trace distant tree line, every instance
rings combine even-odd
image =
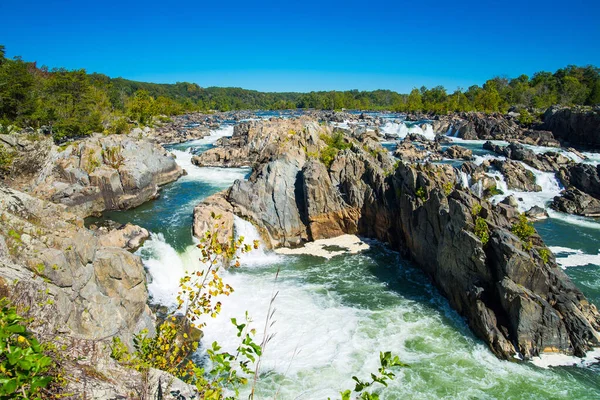
[[[523,75],[513,79],[498,77],[489,80],[482,86],[473,85],[466,90],[458,89],[449,94],[443,86],[414,88],[408,95],[388,90],[362,91],[325,91],[305,93],[268,93],[238,88],[201,87],[192,83],[159,84],[133,81],[95,73],[89,74],[84,70],[49,69],[18,58],[6,59],[4,46],[0,45],[0,125],[4,129],[9,125],[46,129],[58,140],[87,135],[93,132],[107,132],[118,133],[126,130],[133,124],[149,124],[157,118],[197,111],[259,110],[308,108],[332,110],[348,109],[443,113],[467,111],[504,112],[513,106],[531,110],[542,110],[554,104],[575,105],[600,105],[600,69],[593,66],[568,66],[553,73],[539,72],[530,77]]]

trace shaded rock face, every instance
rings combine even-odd
[[[67,206],[69,211],[84,217],[107,210],[126,209],[137,206],[157,196],[159,186],[178,179],[183,173],[181,169],[162,147],[147,141],[124,136],[113,135],[106,137],[96,137],[87,139],[72,145],[61,151],[55,148],[46,160],[41,171],[32,184],[33,195]]]
[[[590,217],[600,217],[600,200],[597,199],[587,194],[576,188],[571,188],[562,192],[560,196],[555,197],[551,206],[558,211],[573,214]]]
[[[497,113],[489,114],[470,112],[456,113],[450,115],[430,117],[435,119],[432,123],[433,130],[440,133],[449,134],[470,140],[480,139],[487,140],[513,140],[527,144],[554,147],[559,147],[560,143],[555,138],[552,132],[548,130],[538,129],[528,129],[521,127],[515,119],[515,115],[505,115]]]
[[[486,342],[497,356],[508,359],[518,352],[526,358],[548,351],[559,351],[581,355],[592,347],[599,345],[600,315],[556,264],[552,256],[545,262],[540,252],[545,248],[537,233],[531,239],[533,246],[530,250],[510,231],[518,216],[517,209],[507,204],[492,205],[461,189],[455,169],[448,165],[415,164],[400,163],[396,169],[389,170],[392,160],[382,151],[387,159],[377,158],[359,142],[349,149],[339,152],[329,168],[313,160],[286,155],[261,165],[247,182],[236,182],[229,192],[227,199],[233,206],[233,211],[251,219],[268,233],[265,238],[274,246],[294,246],[306,240],[314,240],[343,233],[356,233],[386,242],[425,271],[457,311],[466,317],[473,331]],[[484,219],[490,239],[485,245],[475,232],[476,218]],[[482,207],[478,215],[473,215],[476,203]]]
[[[596,166],[585,164],[577,164],[561,169],[558,174],[558,176],[562,184],[566,187],[570,187],[572,186],[591,196],[595,197],[596,199],[600,199],[600,165]]]
[[[581,108],[570,108],[557,106],[553,106],[547,110],[544,116],[544,121],[541,128],[552,132],[555,137],[572,145],[586,146],[597,149],[600,148],[600,111]]]
[[[583,216],[594,217],[600,216],[600,166],[594,166],[586,164],[574,164],[560,169],[557,173],[558,178],[566,189],[561,195],[554,198],[552,205],[553,208],[559,211]]]
[[[304,198],[300,192],[303,188],[298,180],[305,162],[304,158],[290,159],[285,157],[265,164],[247,181],[236,181],[230,190],[228,196],[228,200],[232,205],[236,214],[258,222],[266,231],[273,246],[297,246],[308,239],[307,230],[297,202]]]

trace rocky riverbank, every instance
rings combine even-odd
[[[160,186],[178,179],[184,173],[173,158],[160,146],[150,141],[126,135],[105,136],[99,135],[60,147],[52,145],[49,141],[35,142],[42,150],[32,155],[28,149],[34,144],[14,145],[19,163],[14,166],[14,173],[18,178],[14,186],[37,197],[67,206],[69,211],[83,217],[96,214],[106,210],[125,209],[137,206],[158,196]]]
[[[228,192],[215,199],[208,199],[196,208],[196,224],[212,211],[225,215],[235,214],[251,220],[258,226],[266,242],[272,246],[299,246],[306,242],[346,234],[358,234],[387,242],[425,271],[455,309],[467,318],[473,331],[487,343],[495,354],[505,359],[517,355],[527,358],[546,352],[562,352],[579,355],[599,345],[600,315],[556,264],[551,254],[537,234],[519,238],[514,232],[520,222],[517,210],[509,204],[493,205],[462,187],[458,171],[449,165],[396,163],[375,137],[368,133],[348,135],[331,150],[334,131],[330,126],[321,126],[308,118],[290,121],[253,122],[239,127],[234,138],[200,159],[209,158],[213,163],[234,158],[226,156],[242,154],[243,162],[255,165],[253,174],[248,181],[237,181]],[[333,152],[333,158],[322,157]]]
[[[116,230],[96,232],[86,229],[81,218],[67,211],[65,206],[52,203],[0,185],[0,295],[10,298],[32,321],[29,327],[42,342],[51,342],[61,349],[61,367],[68,371],[66,385],[61,390],[74,398],[111,398],[126,397],[133,393],[143,394],[145,390],[141,374],[123,367],[110,358],[110,345],[113,337],[118,336],[131,344],[133,335],[144,329],[154,333],[156,320],[148,305],[148,295],[145,272],[140,258],[131,253],[148,234],[142,228],[131,226]],[[148,388],[155,391],[159,381],[173,381],[172,377],[154,369],[150,375]],[[177,380],[174,387],[189,390]]]

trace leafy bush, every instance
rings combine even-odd
[[[528,221],[526,216],[524,213],[519,215],[518,221],[511,226],[511,231],[522,241],[524,249],[529,251],[532,247],[531,236],[535,235],[535,229],[533,226],[533,224]]]
[[[496,185],[494,185],[490,187],[486,189],[485,188],[484,195],[485,198],[503,194],[505,193],[502,190],[498,189]]]
[[[551,254],[549,249],[545,248],[542,248],[538,250],[538,255],[539,253],[540,257],[545,264],[549,262],[550,254]]]
[[[520,125],[528,127],[529,126],[534,122],[534,117],[531,115],[527,109],[523,109],[519,111],[520,114],[518,118],[518,121]]]
[[[370,393],[365,391],[366,389],[371,387],[377,383],[387,387],[387,381],[394,378],[395,374],[389,370],[391,368],[404,367],[408,367],[408,365],[401,362],[398,356],[394,356],[389,352],[380,352],[380,366],[378,369],[378,374],[371,373],[371,381],[364,381],[354,376],[351,378],[356,382],[354,390],[354,393],[358,394],[358,399],[365,400],[379,400],[379,395],[375,393]],[[342,400],[351,400],[352,392],[351,390],[347,390],[340,393]]]
[[[346,142],[343,133],[339,131],[330,136],[323,134],[319,137],[328,145],[322,151],[321,149],[320,158],[321,162],[328,168],[329,168],[337,155],[339,151],[351,148],[353,144]]]
[[[476,204],[473,204],[471,211],[472,216],[475,217],[479,215],[482,209],[482,206],[478,203],[474,203]]]
[[[126,117],[121,117],[116,119],[108,126],[107,132],[110,134],[125,134],[129,133],[130,129],[130,125]]]
[[[451,194],[454,189],[454,183],[450,181],[449,181],[443,184],[443,190],[445,195],[448,196]]]
[[[11,306],[6,298],[1,298],[0,303],[0,399],[28,399],[41,398],[41,390],[51,382],[52,377],[47,374],[52,365],[52,359],[45,355],[39,342],[27,329],[25,325],[26,320],[17,314],[16,308]]]
[[[489,228],[487,222],[483,218],[478,216],[476,219],[475,224],[475,228],[474,232],[477,237],[479,237],[479,238],[484,246],[489,242]]]
[[[424,201],[426,200],[427,196],[424,187],[418,187],[415,192],[415,195],[420,199]]]
[[[330,168],[337,155],[339,151],[339,150],[333,147],[327,147],[321,151],[319,159],[327,168]]]

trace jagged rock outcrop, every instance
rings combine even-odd
[[[202,238],[206,232],[211,232],[216,230],[218,239],[220,243],[227,243],[234,233],[233,206],[226,200],[227,192],[220,192],[206,198],[198,205],[194,209],[194,217],[192,229],[195,237]]]
[[[596,149],[600,148],[600,110],[580,107],[568,108],[570,107],[552,106],[545,112],[541,129],[552,131],[553,135],[562,141],[567,142],[573,145],[585,146]]]
[[[596,166],[585,164],[574,164],[576,165],[571,165],[558,171],[558,177],[564,187],[574,187],[591,196],[600,199],[600,165]]]
[[[550,172],[558,171],[562,167],[573,164],[573,161],[559,153],[555,152],[546,152],[542,154],[537,154],[520,144],[512,143],[507,146],[496,145],[489,141],[484,143],[483,148],[516,161],[520,161],[532,167],[541,171]]]
[[[37,197],[68,206],[69,211],[81,216],[89,216],[106,210],[125,209],[137,206],[156,197],[160,186],[178,179],[183,174],[182,170],[163,148],[151,142],[126,136],[113,135],[105,137],[92,137],[70,145],[64,149],[54,147],[46,159],[42,168],[31,184],[31,191]]]
[[[473,159],[473,154],[471,150],[457,145],[451,145],[444,151],[443,155],[448,158],[455,159],[460,159],[468,161]]]
[[[192,157],[192,162],[199,166],[225,166],[230,167],[251,166],[275,159],[291,150],[306,153],[313,153],[318,150],[319,132],[326,130],[330,133],[330,128],[320,127],[316,121],[306,118],[300,118],[283,121],[275,119],[267,121],[253,121],[241,123],[235,126],[232,137],[223,141],[221,146],[210,149],[200,155]]]
[[[571,188],[563,191],[560,196],[555,197],[551,206],[558,211],[589,217],[600,217],[600,200],[597,199],[576,188]]]
[[[357,143],[350,148],[339,152],[329,167],[318,165],[318,161],[294,156],[295,150],[260,165],[248,182],[236,182],[229,192],[227,199],[233,206],[233,211],[251,219],[268,234],[265,238],[274,246],[290,246],[340,233],[356,233],[386,242],[425,271],[457,311],[466,317],[473,331],[487,343],[495,354],[503,358],[510,358],[517,353],[526,358],[545,352],[557,351],[581,355],[594,346],[600,346],[600,315],[557,265],[538,235],[531,236],[531,248],[512,233],[510,228],[517,222],[518,210],[507,204],[492,205],[462,189],[455,169],[449,165],[409,164],[401,162],[396,169],[389,170],[392,161],[385,152],[377,153]]]
[[[398,143],[396,148],[394,152],[394,156],[399,159],[408,162],[421,162],[426,160],[433,155],[435,159],[435,156],[431,152],[424,150],[418,148],[409,141],[403,141]]]
[[[266,163],[252,175],[248,181],[236,181],[230,190],[228,196],[228,200],[232,205],[236,214],[257,222],[266,230],[271,246],[297,246],[308,239],[307,228],[296,201],[302,201],[301,185],[298,181],[306,158],[291,158],[285,157]]]
[[[541,186],[537,185],[535,175],[520,164],[516,162],[508,160],[500,161],[502,160],[493,160],[490,164],[504,175],[508,188],[519,191],[538,192],[542,190]]]
[[[131,252],[134,252],[143,245],[144,241],[150,237],[149,232],[144,228],[127,223],[127,224],[119,226],[113,229],[108,229],[104,227],[101,227],[95,231],[98,237],[98,244],[103,247],[116,247],[126,249]]]
[[[552,207],[557,210],[568,213],[591,217],[596,217],[600,216],[600,166],[595,166],[587,164],[575,164],[561,168],[557,173],[558,178],[566,189],[558,196],[553,199]]]

